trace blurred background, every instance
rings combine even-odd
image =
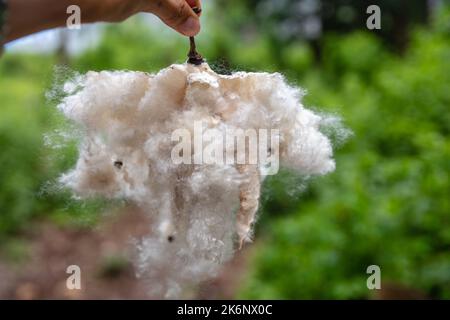
[[[307,183],[287,172],[266,181],[262,208],[254,242],[237,255],[220,277],[202,285],[193,296],[200,298],[299,299],[333,299],[450,298],[450,216],[449,199],[450,139],[450,5],[449,1],[403,0],[368,1],[356,0],[204,0],[203,30],[197,38],[199,50],[218,73],[229,73],[237,70],[282,72],[291,83],[309,90],[304,105],[314,109],[339,115],[354,134],[343,144],[339,135],[335,135],[337,171]],[[59,96],[51,89],[73,73],[91,70],[124,69],[154,72],[173,63],[185,61],[189,42],[149,15],[139,15],[119,25],[96,24],[77,30],[51,30],[9,44],[0,66],[0,298],[145,298],[145,288],[135,277],[126,247],[130,235],[145,234],[142,213],[130,205],[116,205],[100,201],[78,202],[52,184],[60,173],[74,166],[77,154],[74,144],[48,142],[62,121],[55,108]],[[65,269],[70,263],[81,266],[83,290],[67,291]],[[382,290],[368,290],[366,269],[370,264],[381,267]],[[366,9],[372,3],[381,7],[381,30],[368,30]]]

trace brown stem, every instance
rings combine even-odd
[[[201,65],[204,61],[203,57],[196,51],[196,46],[195,39],[194,37],[190,37],[190,50],[188,54],[188,63],[195,65]],[[192,8],[195,13],[198,14],[201,12],[201,9],[200,9],[196,7]]]

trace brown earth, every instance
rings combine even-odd
[[[57,226],[49,222],[34,223],[33,231],[21,235],[20,239],[26,243],[27,249],[27,257],[19,263],[10,261],[0,253],[0,299],[150,299],[159,297],[150,297],[144,284],[136,278],[132,262],[133,247],[129,240],[133,237],[144,236],[148,231],[150,224],[148,217],[137,208],[127,208],[124,212],[106,217],[95,229],[64,227]],[[201,285],[198,291],[198,298],[205,299],[230,299],[234,297],[239,283],[247,268],[247,261],[245,252],[240,252],[225,268],[220,276]],[[81,290],[68,290],[66,284],[66,279],[71,275],[65,272],[70,265],[78,265],[81,270]]]

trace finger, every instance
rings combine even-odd
[[[187,36],[195,36],[200,30],[200,22],[198,16],[194,13],[189,4],[186,0],[168,0],[164,1],[159,1],[157,6],[154,9],[153,13],[157,15],[163,22],[177,31]]]

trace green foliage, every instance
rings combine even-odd
[[[449,196],[450,142],[448,138],[450,121],[450,98],[449,91],[450,75],[448,34],[423,30],[415,32],[409,51],[402,57],[395,57],[389,54],[376,39],[367,34],[359,33],[345,37],[333,36],[326,40],[325,72],[319,75],[313,70],[298,81],[310,91],[306,105],[330,106],[329,111],[340,113],[354,133],[349,143],[337,152],[337,169],[334,174],[313,181],[308,191],[298,198],[290,198],[297,204],[295,209],[285,208],[286,196],[276,195],[266,203],[262,218],[265,224],[258,234],[264,236],[247,281],[240,296],[246,298],[369,298],[371,293],[366,286],[366,267],[373,264],[381,266],[383,283],[393,283],[420,290],[434,298],[450,298],[450,215]],[[286,213],[271,218],[275,210]]]
[[[74,144],[64,145],[56,152],[47,146],[44,140],[45,135],[51,133],[57,123],[61,123],[60,115],[55,112],[54,105],[49,106],[46,101],[45,92],[51,88],[54,75],[55,58],[47,56],[25,55],[11,55],[3,56],[0,62],[0,103],[1,107],[0,128],[0,239],[6,236],[31,227],[28,222],[33,218],[44,216],[52,218],[56,223],[68,223],[82,226],[94,223],[98,215],[93,213],[100,211],[102,202],[92,201],[86,203],[74,202],[68,192],[61,192],[56,190],[56,179],[62,171],[73,167],[77,152]]]
[[[125,257],[118,255],[110,255],[102,258],[100,269],[98,272],[100,277],[113,279],[118,277],[127,271],[130,267],[130,260]]]
[[[40,75],[39,68],[46,64],[47,67],[51,65],[51,61],[34,57],[30,58],[18,56],[5,56],[0,66],[0,72],[8,74],[9,76],[0,78],[0,96],[1,106],[0,129],[0,144],[1,148],[0,159],[0,206],[1,210],[0,221],[0,234],[12,231],[33,215],[39,206],[36,196],[40,184],[45,177],[45,163],[39,160],[43,155],[41,146],[42,142],[43,127],[48,113],[42,106],[42,92],[40,87],[36,85],[35,79]],[[21,74],[26,74],[30,76],[25,78]]]
[[[119,29],[117,26],[109,26],[106,30],[100,46],[85,53],[77,59],[74,60],[72,66],[76,71],[85,72],[91,70],[110,70],[114,69],[139,70],[153,72],[158,70],[177,61],[181,62],[185,60],[186,54],[185,46],[188,42],[184,38],[180,37],[167,41],[167,36],[170,36],[173,31],[167,30],[157,33],[151,31],[150,27],[139,19],[134,19],[122,25]]]

